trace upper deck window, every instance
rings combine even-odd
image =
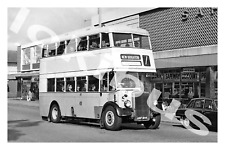
[[[62,55],[64,53],[65,47],[65,41],[60,41],[62,42],[57,43],[57,55]]]
[[[76,51],[76,42],[75,41],[77,40],[73,39],[70,39],[72,40],[67,40],[67,53],[72,53]]]
[[[56,47],[55,43],[51,43],[53,44],[48,44],[48,55],[50,56],[54,56],[56,53]]]
[[[150,49],[149,37],[145,35],[132,34],[128,33],[113,33],[114,46],[117,47],[133,47],[146,49]],[[133,37],[133,42],[132,39],[132,35]],[[134,46],[133,44],[134,42]]]
[[[101,46],[102,48],[106,47],[110,47],[109,36],[109,34],[107,33],[102,33],[102,41]]]
[[[133,47],[132,40],[132,38],[131,34],[127,33],[113,33],[114,46],[117,47]]]
[[[146,49],[150,49],[150,45],[148,36],[141,35],[133,34],[134,44],[135,47],[140,48]]]
[[[100,48],[100,38],[99,34],[97,34],[89,36],[89,50],[91,50],[95,49]]]
[[[83,51],[87,50],[87,37],[80,37],[82,38],[78,38],[78,44],[79,42],[77,49],[77,51]]]

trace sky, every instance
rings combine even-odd
[[[36,32],[35,37],[39,40],[50,37],[50,35],[48,34],[50,31],[57,35],[72,31],[78,29],[92,25],[91,24],[91,18],[98,14],[98,7],[78,7],[70,8],[72,7],[67,8],[63,7],[53,8],[52,7],[46,8],[40,7],[38,8],[30,7],[24,8],[26,7],[10,7],[7,9],[8,17],[8,21],[7,25],[8,31],[8,50],[16,50],[17,45],[21,44],[21,45],[32,42],[31,38],[29,33],[36,27],[40,31]],[[107,12],[117,9],[118,8],[101,8],[102,13]],[[47,29],[49,32],[45,32]]]

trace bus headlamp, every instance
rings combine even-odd
[[[124,106],[128,108],[131,108],[131,101],[130,100],[126,100],[124,103]]]

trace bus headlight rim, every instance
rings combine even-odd
[[[124,106],[128,108],[131,108],[132,107],[131,102],[130,100],[126,100],[124,103]]]

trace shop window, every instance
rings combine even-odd
[[[77,51],[83,51],[87,50],[87,37],[80,37],[82,38],[78,38],[78,44],[79,42],[77,49]]]
[[[201,83],[201,92],[200,90],[201,97],[205,97],[205,90],[206,84],[205,83]]]
[[[56,53],[56,48],[55,43],[51,43],[53,44],[48,44],[48,56],[54,56]]]
[[[35,54],[35,58],[33,59],[35,59],[35,63],[40,63],[41,53],[41,45],[37,45],[36,48]]]
[[[180,86],[179,82],[173,82],[172,87],[172,93],[171,97],[174,98],[179,98],[180,92]]]
[[[110,47],[109,36],[109,34],[107,33],[102,33],[102,43],[101,47],[103,48],[106,47]]]
[[[66,80],[66,91],[69,92],[74,92],[75,90],[75,82],[74,77],[67,77]]]
[[[96,91],[94,92],[98,91],[99,87],[99,79],[93,76],[88,76],[88,91]]]
[[[99,34],[95,34],[97,35],[93,35],[89,36],[89,50],[91,50],[100,48],[100,38]]]
[[[64,53],[65,47],[65,41],[60,41],[62,42],[57,43],[57,55],[62,55]]]
[[[47,80],[47,91],[50,92],[54,92],[55,90],[55,78],[50,78],[48,79]]]
[[[65,90],[64,82],[64,78],[56,78],[56,91],[59,92],[64,92]]]
[[[76,51],[76,44],[75,39],[70,39],[72,40],[67,40],[67,53],[72,53]]]
[[[82,76],[84,77],[77,77],[77,81],[76,79],[77,83],[77,88],[76,86],[77,91],[86,91],[87,87],[87,83],[86,76]]]
[[[171,98],[172,92],[172,83],[164,83],[164,92],[163,97],[164,99],[168,99]]]
[[[26,48],[24,49],[23,50],[23,65],[27,65],[30,64],[30,60],[31,62],[30,57],[30,48]]]

